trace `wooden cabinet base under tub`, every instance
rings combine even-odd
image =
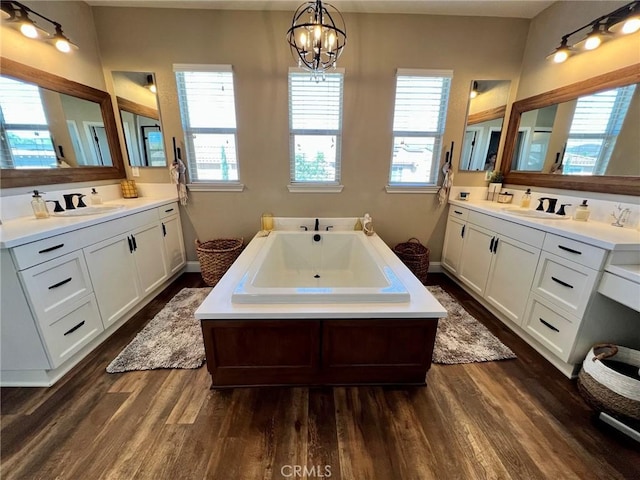
[[[425,384],[427,371],[430,367],[438,319],[349,319],[323,320],[201,320],[208,369],[212,377],[212,388],[239,386],[282,385],[388,384]]]

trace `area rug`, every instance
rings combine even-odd
[[[441,364],[454,364],[482,362],[517,358],[515,354],[499,340],[483,325],[468,313],[461,305],[439,286],[427,286],[428,289],[447,311],[448,315],[439,321],[433,355],[433,362]]]
[[[211,290],[211,288],[184,288],[170,300],[160,312],[151,320],[107,367],[106,372],[111,373],[116,373],[135,370],[170,369],[193,369],[198,368],[204,363],[205,355],[200,322],[193,317],[195,311]]]

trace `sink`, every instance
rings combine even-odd
[[[57,216],[66,217],[87,216],[104,214],[123,209],[126,206],[122,205],[106,205],[102,206],[90,206],[82,208],[78,208],[71,210],[66,210],[62,212],[53,212],[53,215]]]
[[[557,215],[553,213],[549,213],[542,211],[526,209],[515,207],[509,207],[500,209],[504,212],[508,214],[525,217],[532,218],[550,220],[566,220],[570,218],[569,216],[565,215]]]

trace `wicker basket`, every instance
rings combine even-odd
[[[640,381],[638,375],[638,369],[640,365],[640,351],[609,344],[600,344],[595,346],[588,352],[578,377],[578,389],[587,402],[595,409],[606,413],[629,418],[635,420],[640,420]],[[605,358],[616,361],[628,368],[630,374],[620,373],[604,363]]]
[[[200,264],[202,277],[206,284],[214,287],[243,250],[243,238],[234,238],[232,239],[217,239],[200,243],[196,238],[196,248],[197,254]]]
[[[420,243],[418,239],[414,238],[410,238],[407,242],[401,243],[395,246],[393,251],[420,281],[421,283],[425,284],[427,277],[429,265],[429,249]]]

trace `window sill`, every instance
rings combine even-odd
[[[209,183],[204,182],[200,183],[193,183],[187,184],[188,191],[199,192],[242,192],[245,188],[244,184],[239,183],[235,182],[221,183]]]
[[[396,185],[386,185],[385,188],[386,192],[390,194],[435,194],[439,191],[440,187],[436,185]]]
[[[337,184],[310,184],[292,184],[286,185],[290,193],[341,193],[344,187],[343,185]]]

